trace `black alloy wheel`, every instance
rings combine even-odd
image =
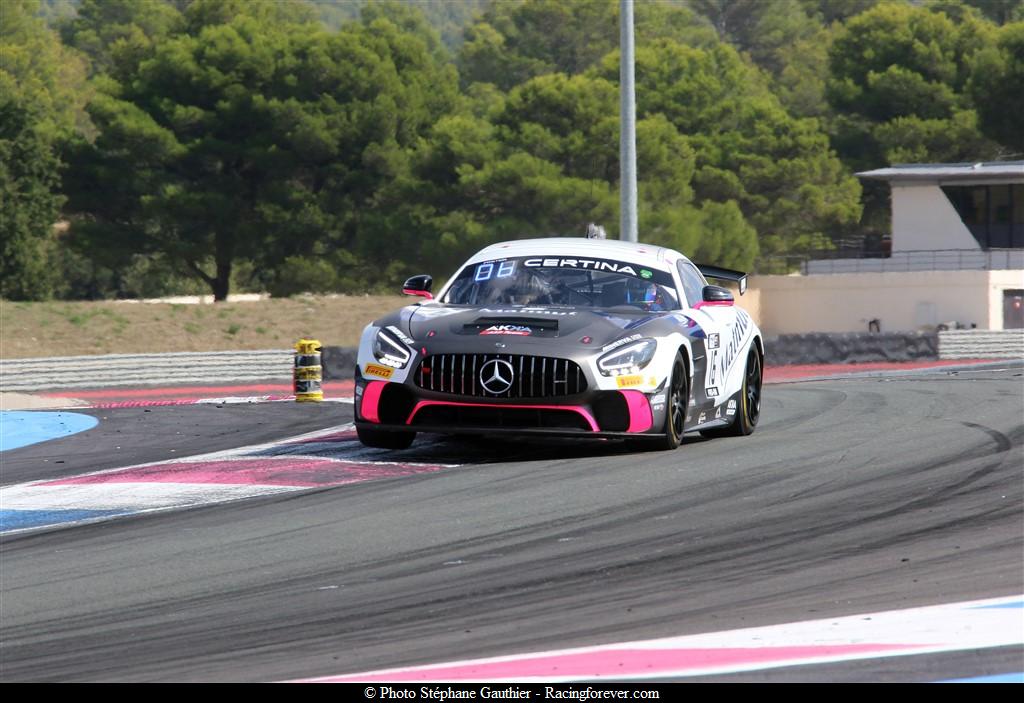
[[[759,420],[763,379],[763,372],[761,360],[756,346],[752,344],[748,357],[744,386],[744,417],[749,430],[743,433],[747,435],[753,432]]]
[[[747,356],[743,385],[739,396],[740,406],[733,421],[729,426],[701,431],[701,435],[707,437],[746,436],[753,433],[759,420],[762,395],[763,375],[763,364],[756,344],[752,344]]]
[[[688,378],[685,362],[681,351],[677,353],[667,391],[665,418],[662,428],[663,436],[627,440],[628,446],[635,450],[674,450],[680,445],[684,432],[685,421],[689,398]]]

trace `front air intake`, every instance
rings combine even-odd
[[[414,375],[415,383],[424,390],[468,397],[525,399],[570,396],[584,392],[587,387],[586,379],[578,364],[570,360],[551,357],[509,354],[437,354],[423,358]]]

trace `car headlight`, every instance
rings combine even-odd
[[[653,339],[642,339],[611,351],[600,357],[597,363],[601,375],[614,376],[630,373],[635,373],[649,364],[653,357],[657,347],[657,342]]]
[[[412,357],[412,353],[408,346],[393,332],[386,328],[382,328],[378,331],[373,344],[373,353],[376,359],[385,365],[397,368],[404,368],[409,362]]]

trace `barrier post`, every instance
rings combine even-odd
[[[318,340],[308,339],[300,339],[295,345],[296,353],[293,374],[293,385],[296,402],[318,402],[323,401],[321,353],[322,349],[321,344]]]

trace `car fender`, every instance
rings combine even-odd
[[[373,354],[373,346],[377,333],[382,327],[370,324],[364,330],[360,342],[357,358],[357,365],[362,378],[368,381],[374,380],[379,381],[404,382],[416,367],[420,356],[419,350],[411,348],[412,356],[404,368],[394,368],[380,363]]]
[[[685,347],[692,360],[692,353],[689,339],[680,332],[672,332],[666,335],[662,334],[640,334],[640,338],[652,338],[657,340],[657,349],[653,358],[645,367],[636,373],[619,376],[604,376],[600,371],[597,363],[602,354],[596,354],[587,359],[586,364],[590,377],[594,379],[595,386],[601,390],[638,390],[649,394],[661,388],[671,372],[676,354],[680,347]],[[618,342],[607,345],[603,352],[612,351]]]

